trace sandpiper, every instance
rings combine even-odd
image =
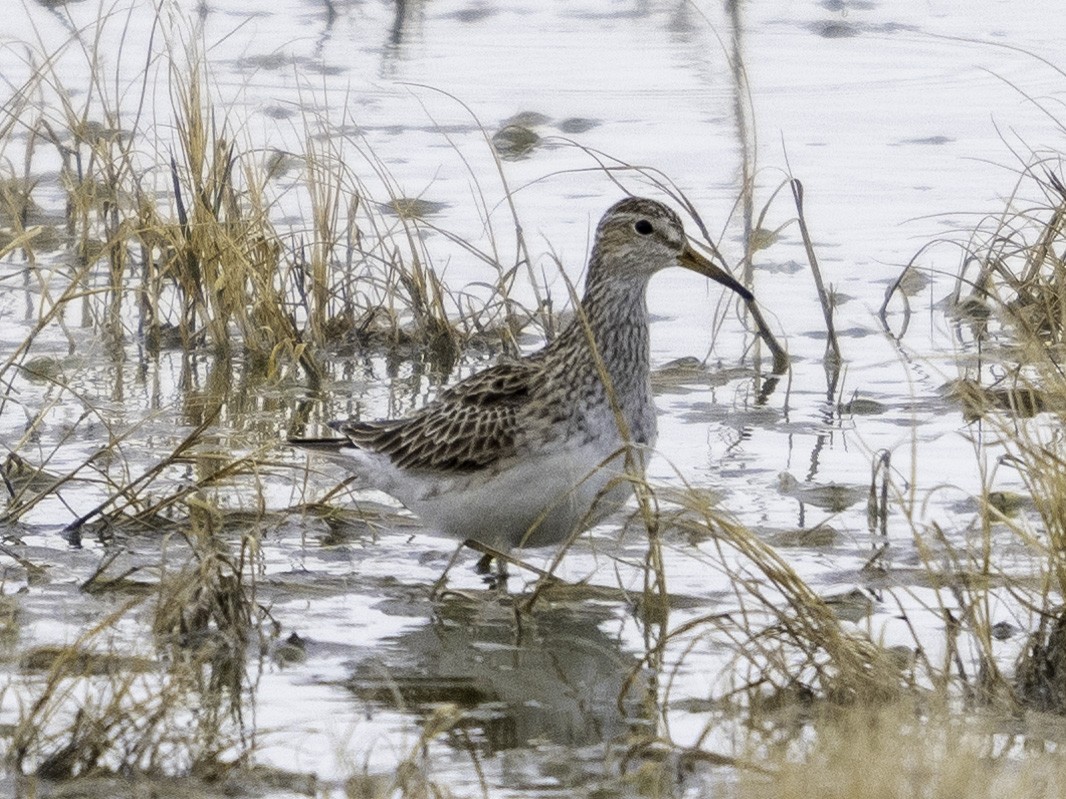
[[[570,324],[546,347],[517,361],[497,364],[457,383],[410,417],[379,421],[336,421],[329,423],[343,438],[291,439],[292,444],[326,454],[362,477],[366,484],[392,495],[434,530],[461,540],[472,540],[504,552],[514,547],[550,545],[568,539],[620,507],[631,496],[633,481],[643,476],[647,455],[656,442],[657,424],[650,382],[648,317],[645,292],[651,276],[677,264],[709,277],[750,300],[752,294],[724,270],[690,248],[679,216],[661,202],[632,196],[611,206],[598,225],[587,272],[584,296]]]

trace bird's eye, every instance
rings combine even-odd
[[[653,231],[653,226],[647,219],[641,219],[636,222],[634,226],[635,231],[642,235],[650,235]]]

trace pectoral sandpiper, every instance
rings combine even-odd
[[[621,506],[632,493],[632,479],[643,476],[645,461],[656,440],[657,426],[650,382],[648,317],[645,294],[651,276],[676,264],[713,279],[749,300],[752,295],[726,272],[689,247],[679,216],[659,201],[629,197],[613,205],[598,224],[587,272],[585,293],[572,322],[546,347],[517,361],[492,366],[452,386],[419,411],[406,418],[371,422],[337,421],[329,423],[343,438],[293,439],[290,443],[328,455],[362,477],[366,484],[394,496],[435,531],[463,540],[472,539],[497,550],[557,543],[590,526]]]

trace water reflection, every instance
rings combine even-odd
[[[464,711],[463,725],[479,733],[474,737],[490,753],[538,742],[583,747],[611,740],[642,721],[636,700],[640,693],[631,681],[638,660],[621,650],[621,642],[607,635],[601,627],[612,615],[608,609],[592,606],[553,608],[516,617],[510,598],[480,595],[450,595],[439,604],[433,622],[386,641],[376,656],[359,664],[348,685],[361,698],[414,711],[422,716],[441,703],[454,703]]]

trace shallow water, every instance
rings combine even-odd
[[[667,177],[692,201],[731,265],[742,260],[741,165],[745,148],[756,157],[755,216],[789,173],[804,182],[805,213],[825,280],[838,297],[834,317],[846,370],[834,388],[823,364],[825,325],[787,188],[774,199],[760,227],[782,232],[753,258],[754,292],[791,357],[792,373],[765,395],[767,356],[753,356],[751,327],[700,278],[677,271],[657,277],[649,294],[655,367],[695,355],[707,371],[659,374],[660,440],[648,479],[665,490],[688,485],[712,492],[717,508],[772,542],[817,592],[828,597],[867,588],[874,599],[855,616],[877,641],[915,648],[914,629],[931,661],[944,654],[936,588],[925,584],[913,533],[936,521],[960,549],[974,529],[984,469],[996,489],[1019,491],[1021,481],[978,443],[992,436],[940,390],[948,381],[976,374],[974,336],[948,319],[939,303],[953,290],[964,240],[983,215],[1000,211],[1031,154],[1062,146],[1062,130],[1040,107],[1057,108],[1065,81],[1053,67],[1059,46],[1055,3],[748,3],[732,21],[716,3],[575,4],[335,3],[335,17],[319,2],[290,2],[250,11],[239,2],[165,3],[159,29],[150,3],[108,5],[104,74],[120,76],[125,114],[136,113],[146,52],[187,35],[199,17],[214,96],[243,148],[300,153],[308,140],[340,146],[372,197],[420,197],[434,224],[488,247],[478,203],[485,202],[502,254],[515,248],[502,188],[486,137],[516,124],[527,147],[501,163],[535,261],[557,307],[569,296],[553,256],[578,281],[596,219],[622,193],[600,163],[638,164]],[[705,702],[732,673],[734,653],[711,634],[678,641],[659,668],[667,693],[640,661],[649,611],[637,608],[646,545],[639,526],[607,521],[563,559],[558,576],[606,590],[555,600],[518,627],[510,604],[486,597],[467,557],[450,574],[455,594],[431,604],[428,592],[449,561],[454,545],[423,530],[381,495],[355,492],[330,501],[355,512],[339,520],[289,514],[225,523],[235,542],[252,526],[259,540],[257,596],[280,630],[247,697],[254,763],[316,776],[328,788],[360,773],[386,774],[408,757],[460,795],[479,791],[479,771],[493,796],[593,790],[625,756],[619,740],[667,725],[673,742],[729,751],[728,732],[715,733]],[[165,546],[154,536],[86,534],[72,547],[59,532],[71,519],[112,494],[91,456],[113,436],[135,474],[200,421],[206,399],[222,391],[232,397],[217,427],[217,446],[269,460],[258,474],[228,480],[224,501],[232,509],[281,511],[327,492],[339,478],[317,463],[303,482],[302,458],[277,445],[304,394],[302,387],[258,381],[250,368],[226,373],[205,354],[190,362],[169,350],[145,367],[131,336],[123,360],[72,311],[65,330],[51,325],[32,343],[39,369],[61,376],[81,400],[45,379],[23,378],[0,417],[5,442],[54,475],[78,474],[9,529],[4,592],[18,595],[18,651],[70,642],[130,595],[78,591],[108,553],[155,585],[161,553],[180,563],[182,531],[171,531]],[[436,392],[440,380],[412,365],[336,355],[329,398],[314,406],[312,419],[403,414]],[[703,614],[734,610],[729,574],[713,544],[668,528],[664,540],[672,629]],[[29,4],[6,31],[0,69],[16,87],[28,72],[19,42],[67,41],[73,30],[93,31],[100,11],[93,3]],[[913,510],[909,520],[898,505],[888,518],[887,579],[866,569],[879,540],[868,527],[866,499],[876,452],[890,452],[893,487]],[[450,287],[483,302],[496,273],[442,236],[426,235],[435,268]],[[7,257],[0,303],[4,352],[23,343],[37,314],[40,289],[23,290],[18,257]],[[885,291],[921,247],[939,238],[916,262],[929,280],[909,298],[914,315],[906,321],[896,298],[885,328],[877,316]],[[163,154],[176,148],[166,84],[152,70],[143,108]],[[293,174],[280,174],[274,224],[309,236],[309,208]],[[31,169],[43,215],[63,213],[55,164],[43,154]],[[13,654],[0,720],[13,723],[40,676],[18,670]],[[750,97],[742,103],[755,140],[741,141],[729,57],[734,45],[742,55]],[[107,640],[142,652],[146,612],[135,609]],[[56,72],[74,89],[86,87],[84,56],[70,46],[56,56]],[[423,756],[418,742],[436,713],[462,719]],[[1032,555],[1003,536],[1005,564],[1022,576],[1033,572]],[[163,156],[142,178],[165,194],[170,176]],[[728,768],[696,772],[686,791],[728,778]],[[41,430],[22,443],[28,417],[53,401]],[[639,174],[613,173],[634,193],[657,193]],[[492,353],[463,362],[454,378],[491,362]],[[518,279],[514,298],[533,305],[533,290]],[[545,567],[554,553],[535,550],[529,562]],[[37,577],[11,554],[45,568]],[[1017,624],[1016,608],[1004,604],[1002,618]],[[389,172],[385,187],[367,153]],[[642,700],[658,690],[657,709]]]

